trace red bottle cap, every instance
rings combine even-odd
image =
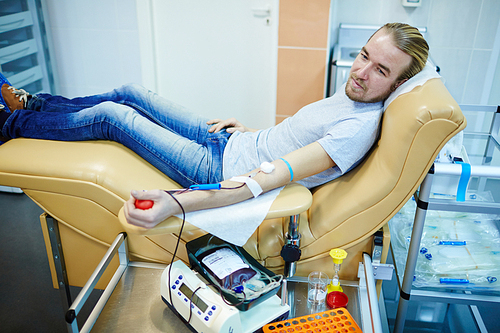
[[[338,291],[333,291],[327,294],[327,299],[326,299],[328,306],[329,306],[334,309],[337,308],[342,307],[346,307],[348,303],[348,299],[347,295],[342,292]]]

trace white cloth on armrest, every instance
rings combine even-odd
[[[186,213],[186,221],[221,239],[238,246],[243,246],[261,223],[262,223],[268,213],[271,206],[275,199],[284,187],[281,187],[265,193],[255,198],[249,199],[239,203],[218,208],[197,211]],[[181,214],[176,216],[182,218]]]
[[[411,78],[400,86],[393,92],[389,96],[384,103],[384,112],[393,100],[402,94],[407,93],[414,89],[415,87],[423,85],[426,82],[431,79],[438,78],[442,78],[436,71],[436,67],[429,62],[428,61],[423,70]]]

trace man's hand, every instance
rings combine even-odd
[[[151,191],[132,191],[130,199],[124,204],[124,211],[127,222],[130,224],[149,229],[152,228],[167,218],[180,212],[180,209],[177,203],[166,193],[160,190],[153,190]],[[148,209],[138,208],[136,205],[136,200],[149,200],[153,201],[153,206]]]
[[[234,118],[230,118],[226,120],[217,119],[213,119],[207,122],[208,125],[214,124],[213,125],[208,131],[212,133],[216,133],[225,128],[228,133],[234,133],[235,131],[246,132],[254,132],[257,130],[249,128],[248,128],[242,124]]]

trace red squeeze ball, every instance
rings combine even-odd
[[[140,200],[136,199],[135,203],[135,207],[139,209],[146,210],[152,208],[154,204],[154,201],[150,200]]]

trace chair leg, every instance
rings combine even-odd
[[[68,309],[72,302],[65,263],[58,225],[58,221],[49,215],[46,215],[46,219],[47,227],[49,233],[50,243],[56,271],[59,290],[63,306],[65,311]]]

